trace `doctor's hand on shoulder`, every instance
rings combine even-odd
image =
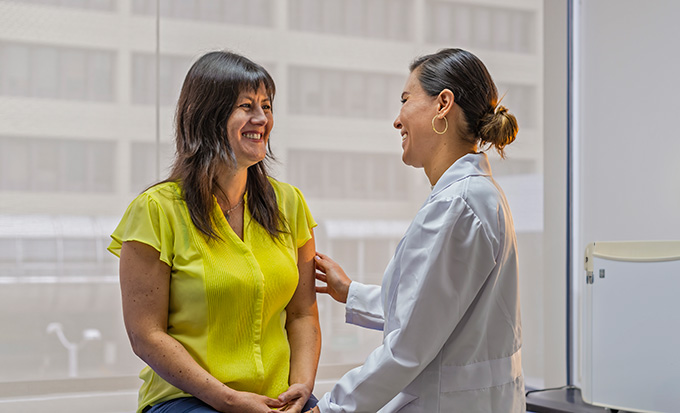
[[[325,286],[317,286],[315,290],[319,293],[324,293],[328,294],[337,301],[342,303],[346,303],[350,284],[352,281],[345,273],[343,269],[334,261],[329,257],[324,254],[317,252],[315,257],[316,273],[316,279],[326,284]]]

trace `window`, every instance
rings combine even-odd
[[[164,0],[160,4],[160,16],[166,18],[194,20],[225,24],[260,26],[273,26],[272,8],[275,6],[271,0]],[[156,0],[133,0],[132,9],[134,13],[143,15],[156,16]]]
[[[399,97],[407,76],[366,72],[326,69],[294,66],[289,68],[289,80],[291,88],[297,92],[289,94],[290,114],[377,119],[388,119],[398,114]]]
[[[156,103],[156,57],[152,54],[140,54],[138,53],[133,55],[132,90],[132,103],[151,105]],[[161,105],[168,106],[175,105],[185,76],[192,62],[191,57],[175,56],[161,56],[160,61],[160,75],[159,79],[160,87],[160,99]]]
[[[280,160],[274,176],[301,188],[316,220],[318,250],[332,256],[361,281],[377,284],[408,223],[431,189],[423,172],[402,165],[398,132],[392,127],[412,57],[454,45],[470,49],[488,62],[506,106],[518,116],[522,134],[503,162],[490,152],[494,173],[509,197],[522,253],[523,287],[525,349],[524,370],[528,383],[540,386],[543,342],[539,295],[531,292],[542,287],[542,97],[541,2],[511,1],[496,5],[480,0],[287,0],[28,0],[0,2],[0,114],[11,114],[0,123],[0,316],[4,329],[0,341],[0,391],[4,382],[58,380],[67,388],[73,375],[95,381],[120,376],[136,376],[142,364],[131,350],[122,322],[116,258],[106,250],[110,235],[131,199],[150,184],[166,177],[174,151],[173,114],[183,80],[194,58],[210,50],[227,48],[243,54],[269,69],[277,84],[272,145]],[[342,371],[359,364],[380,341],[382,334],[344,325],[344,308],[327,297],[318,298],[324,342],[320,371]],[[70,342],[82,343],[75,373],[69,366],[68,353],[56,335],[59,328]],[[313,60],[317,53],[310,46],[327,48],[342,59]],[[323,393],[337,376],[320,376],[316,392]],[[131,391],[130,404],[110,411],[132,411],[136,397]],[[385,52],[397,65],[386,66]],[[156,15],[160,15],[160,31],[156,31]]]
[[[3,69],[0,75],[0,94],[12,96],[103,102],[114,101],[114,53],[109,51],[101,51],[67,47],[62,47],[17,43],[7,43],[0,40],[0,65]]]
[[[115,146],[113,142],[90,141],[69,139],[58,139],[6,137],[0,136],[0,157],[3,161],[0,165],[0,191],[55,192],[88,192],[103,193],[113,191],[114,175],[113,171],[115,160],[111,155]]]
[[[59,6],[65,8],[84,9],[96,11],[115,11],[115,4],[116,0],[22,0],[21,3],[30,3],[38,5],[53,6]]]
[[[396,41],[408,41],[411,34],[411,27],[408,23],[412,2],[407,0],[289,0],[289,25],[291,29],[300,31],[322,33],[330,35],[336,35],[389,40]]]
[[[129,155],[131,160],[130,188],[133,193],[138,193],[159,180],[158,176],[167,177],[171,161],[171,157],[174,153],[173,148],[168,144],[162,144],[159,148],[155,143],[149,142],[133,142],[131,145],[131,151]],[[160,174],[157,168],[157,152],[161,152],[159,156],[162,170]]]
[[[299,186],[306,197],[341,200],[346,199],[408,202],[412,199],[409,194],[417,191],[415,186],[422,184],[421,180],[413,179],[412,171],[401,165],[400,155],[389,153],[345,152],[336,150],[318,151],[299,149],[292,149],[288,152],[289,180]],[[316,172],[311,175],[309,171]]]
[[[514,9],[466,3],[430,0],[428,4],[429,19],[432,23],[429,27],[428,37],[431,42],[439,44],[455,45],[463,48],[475,48],[518,53],[535,53],[535,10]]]

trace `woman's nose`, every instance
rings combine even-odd
[[[402,127],[402,124],[400,120],[399,116],[397,116],[393,123],[394,128],[399,129],[403,128]]]
[[[267,122],[267,117],[263,109],[261,108],[257,108],[251,119],[251,122],[255,124],[266,124]]]

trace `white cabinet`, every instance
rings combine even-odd
[[[642,412],[677,412],[680,407],[680,393],[678,389],[680,381],[680,300],[678,296],[680,289],[680,241],[654,241],[650,242],[597,242],[587,246],[585,258],[586,274],[584,291],[582,332],[583,342],[583,398],[588,403],[614,409]]]

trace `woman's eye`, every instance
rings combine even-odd
[[[407,99],[403,98],[401,99],[400,100],[401,104],[404,105],[402,104],[406,103]]]
[[[266,104],[262,106],[262,109],[265,110],[271,110],[271,105],[266,105]]]
[[[244,104],[240,104],[239,107],[248,108],[252,107],[251,106],[251,104],[249,103],[242,103]]]

